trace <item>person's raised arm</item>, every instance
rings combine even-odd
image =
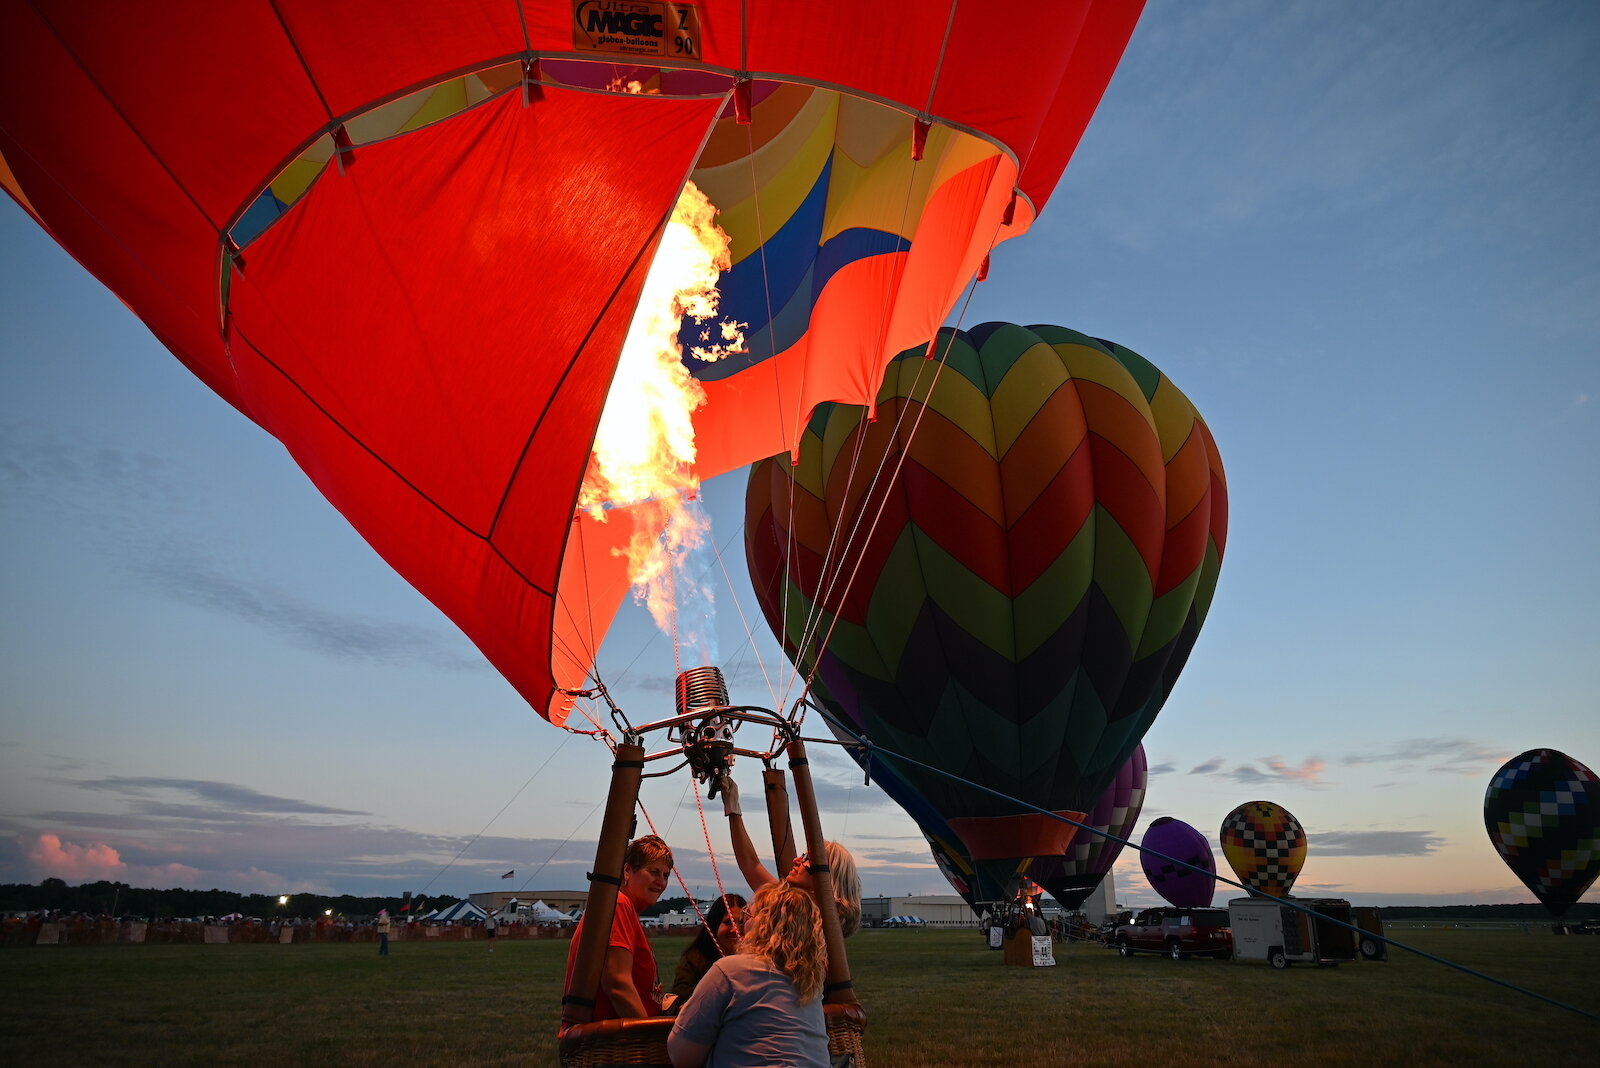
[[[730,773],[724,770],[719,787],[736,862],[752,891],[774,881],[775,877],[763,865],[745,826],[740,806],[739,791]]]
[[[608,947],[604,958],[601,985],[618,1016],[622,1018],[641,1018],[646,1016],[645,1007],[634,985],[632,977],[632,953],[627,949],[614,945]]]

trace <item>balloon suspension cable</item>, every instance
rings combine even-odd
[[[568,834],[547,856],[544,861],[524,878],[517,889],[519,893],[530,885],[555,857],[560,852],[605,803],[605,797],[601,797],[571,830]]]
[[[973,282],[967,286],[967,296],[957,320],[958,326],[945,334],[945,343],[934,362],[933,375],[919,401],[916,396],[925,370],[920,364],[904,404],[897,413],[893,436],[899,439],[910,409],[914,406],[916,410],[884,484],[884,473],[890,457],[887,451],[880,458],[862,497],[862,507],[837,557],[841,563],[853,553],[856,557],[834,602],[839,607],[830,611],[827,607],[839,582],[840,571],[832,571],[826,585],[812,606],[796,653],[805,659],[807,647],[814,646],[814,652],[809,656],[810,668],[805,674],[803,695],[809,692],[826,650],[839,623],[842,608],[854,585],[866,558],[866,547],[871,544],[910,453],[910,446],[916,436],[955,342],[960,323],[964,320],[975,290]],[[853,484],[866,434],[864,426],[857,438],[857,450],[852,460],[846,484]],[[869,505],[880,484],[884,486],[861,540],[856,542]],[[817,630],[824,616],[828,616],[828,625],[818,641]],[[835,547],[830,536],[829,556]],[[930,358],[935,350],[930,345]],[[825,556],[824,569],[829,569]]]
[[[695,797],[697,813],[711,866],[719,898],[725,895],[726,891],[721,879],[719,867],[717,863],[715,850],[712,845],[699,787],[698,780],[691,776],[691,785]],[[692,895],[688,895],[691,903],[700,919],[702,927],[706,927],[715,945],[716,932],[710,929],[705,917],[700,911],[697,903]]]
[[[443,867],[439,868],[418,893],[418,897],[422,896],[475,844],[484,836],[488,830],[539,776],[570,740],[570,733],[546,758],[496,814],[473,836],[460,849]],[[574,731],[573,733],[590,733]]]
[[[937,331],[927,350],[928,361],[936,362],[933,377],[916,406],[917,411],[879,501],[862,545],[869,543],[877,528],[938,381],[973,302],[980,276],[969,282],[953,327],[948,331]],[[810,670],[805,672],[802,698],[809,692],[823,655],[839,622],[839,611],[828,612],[826,607],[839,577],[835,571],[809,609],[795,651],[798,663],[804,662],[809,647],[816,643]],[[861,498],[863,511],[858,514],[837,559],[842,563],[855,543],[866,508],[883,476],[888,454],[884,453]],[[923,370],[920,366],[897,416],[893,436],[899,438],[908,412],[922,382]],[[864,424],[857,435],[846,484],[854,484],[866,438]],[[865,555],[859,553],[836,603],[842,607],[855,581]],[[992,249],[1002,228],[1011,222],[1016,190],[1003,216],[997,221],[989,242]],[[830,535],[823,562],[823,572],[829,573],[838,534],[837,527]],[[784,566],[787,571],[794,537],[792,527],[787,531]],[[817,628],[824,613],[832,617],[826,631],[818,642]],[[794,481],[789,479],[789,513],[794,511]],[[787,618],[788,587],[785,583],[781,618]],[[942,352],[938,345],[941,333],[945,334]]]
[[[1292,900],[1268,895],[1227,877],[1139,844],[1110,832],[1043,808],[870,742],[864,735],[851,731],[875,755],[887,758],[894,763],[919,769],[1038,814],[1072,826],[1204,876],[1208,876],[1243,891],[1250,897],[1269,900],[1304,913],[1318,922],[1344,928],[1360,936],[1379,940],[1386,944],[1589,1019],[1600,1021],[1600,1014],[1575,1006],[1398,941],[1385,935],[1372,932],[1315,911]]]

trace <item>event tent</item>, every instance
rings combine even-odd
[[[483,921],[487,916],[486,911],[466,899],[433,914],[430,918],[431,922],[439,923],[452,922]]]

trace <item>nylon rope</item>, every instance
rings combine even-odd
[[[545,859],[522,883],[518,888],[519,893],[527,887],[545,868],[561,849],[565,847],[582,827],[591,819],[604,803],[603,797],[589,811],[572,829],[568,834]]]
[[[717,888],[718,895],[722,896],[725,892],[716,858],[716,854],[711,842],[703,805],[698,779],[691,775],[690,780],[693,789],[699,821],[713,873],[714,882]],[[716,932],[711,932],[714,939]]]
[[[927,400],[936,385],[955,337],[952,332],[942,353],[935,361],[934,375],[922,402],[916,405],[916,414],[876,507],[861,543],[862,548],[870,544],[908,456],[910,443],[915,437],[921,421],[927,410]],[[845,546],[840,553],[841,563],[855,545],[855,537],[868,510],[868,504],[882,477],[887,454],[880,461],[867,490],[863,495],[863,506]],[[815,657],[807,657],[812,664],[805,677],[805,693],[809,692],[820,665],[820,660],[839,622],[840,612],[828,613],[831,621],[816,648]],[[850,568],[837,602],[841,609],[859,574],[865,554],[860,552]],[[898,414],[893,436],[899,438],[905,416],[912,405],[906,404]],[[957,321],[963,321],[976,287],[975,281],[969,288],[967,300]],[[836,571],[831,577],[824,599],[831,595],[838,582],[839,575]],[[925,370],[919,367],[913,386],[913,396]]]
[[[941,43],[939,54],[937,58],[933,76],[930,82],[928,96],[924,109],[925,116],[931,114],[937,85],[953,30],[957,10],[960,4],[960,0],[952,0],[950,5],[945,33]]]
[[[942,39],[933,74],[930,80],[927,101],[918,121],[932,122],[931,111],[942,70],[942,66],[954,25],[959,0],[955,0],[950,6],[944,35]],[[815,633],[815,629],[826,606],[826,594],[809,607],[797,651],[802,663],[806,660],[805,650]],[[834,612],[826,635],[817,649],[817,659],[806,673],[802,697],[809,693],[819,666],[820,658],[838,622],[838,613]],[[904,235],[917,173],[921,161],[914,158],[908,179],[905,198],[902,208],[901,224],[897,232]],[[862,431],[857,440],[857,449],[852,458],[847,486],[853,483],[866,433],[866,412],[863,416]],[[790,557],[788,552],[793,540],[792,520],[793,514],[794,481],[791,476],[789,510],[791,525],[786,531],[785,574],[788,567]],[[868,536],[870,542],[871,532],[875,531],[878,517],[882,515],[894,486],[894,477],[885,488],[878,507],[878,514],[871,525]],[[888,297],[880,308],[879,334],[881,347],[887,328],[889,305],[892,299]],[[877,486],[882,469],[881,465],[864,491],[862,499],[864,509]],[[844,588],[840,593],[839,604],[841,608],[853,585],[855,575],[861,565],[858,559]],[[905,267],[905,259],[897,261],[890,292],[897,292]],[[837,529],[831,531],[828,549],[824,556],[823,571],[826,572]],[[957,321],[957,326],[963,321],[975,287],[975,282],[968,295],[967,300]],[[940,358],[940,368],[936,369],[934,381],[929,387],[929,395],[936,383],[944,361]],[[922,371],[920,367],[913,384],[913,395],[921,380]],[[893,436],[898,437],[903,422],[897,418]],[[921,413],[925,408],[925,403],[919,410],[917,423],[913,425],[912,436],[920,422]],[[902,461],[910,443],[909,436],[901,452]],[[997,223],[995,234],[991,236],[990,247],[994,244],[993,238],[998,235],[999,227]],[[787,602],[785,599],[784,613],[779,619],[787,619]],[[852,539],[847,539],[846,548],[853,544]],[[784,593],[786,598],[788,583],[784,584]],[[835,583],[829,582],[830,593]],[[875,408],[876,401],[875,397],[871,407]],[[785,701],[789,694],[785,689]],[[900,470],[897,464],[896,477]],[[841,558],[845,555],[841,549]]]
[[[927,401],[936,385],[956,336],[965,320],[977,288],[976,274],[967,288],[967,295],[956,318],[954,329],[949,336],[943,351],[938,357],[933,381],[929,383],[928,392],[919,404],[916,418],[901,450],[900,455],[889,483],[884,490],[863,546],[870,544],[870,540],[885,509],[908,452],[927,407]],[[826,633],[817,647],[812,668],[807,672],[805,687],[802,698],[809,693],[817,671],[820,667],[820,658],[825,651],[839,620],[838,614],[834,613]],[[838,601],[841,608],[852,587],[861,565],[861,560],[857,559]],[[873,483],[863,494],[863,513],[879,478],[882,474],[882,460],[874,474]],[[991,250],[1004,224],[1002,216],[996,223],[990,238]],[[894,430],[894,437],[899,437],[907,404],[901,408]],[[923,369],[919,368],[918,373],[913,382],[910,397],[914,399],[916,389],[920,385]],[[853,545],[854,529],[847,545],[847,549]],[[853,481],[855,473],[853,468],[849,477]],[[806,657],[802,649],[801,660],[805,661]]]
[[[761,207],[759,178],[756,170],[754,136],[754,107],[752,103],[752,120],[746,130],[747,146],[746,157],[749,163],[753,210],[757,235],[767,328],[768,359],[776,359],[776,336],[773,329],[773,307],[766,253],[766,232]],[[784,395],[781,376],[776,376],[777,386],[776,404],[778,408],[780,423],[787,422],[784,416]],[[793,449],[798,450],[800,437],[799,410],[800,401],[797,397],[795,426],[789,440],[793,442]],[[780,619],[787,619],[788,589],[786,583],[780,593]],[[777,687],[772,689],[774,704],[781,707],[787,695],[787,683],[780,700]],[[746,24],[741,22],[741,58],[744,59]],[[791,478],[789,505],[792,513],[793,503],[793,487]],[[787,546],[783,572],[787,573]],[[745,521],[741,519],[741,531]],[[789,457],[792,463],[793,453]]]
[[[658,545],[664,553],[665,561],[673,653],[675,678],[682,672],[681,663],[681,651],[678,626],[678,610],[676,580],[676,570],[677,564],[674,553],[670,547],[660,545],[658,540]]]
[[[736,658],[747,646],[751,651],[769,694],[777,705],[777,689],[773,682],[766,663],[756,644],[756,634],[743,610],[743,605],[735,590],[735,584],[727,568],[723,551],[734,538],[742,535],[744,528],[742,520],[739,527],[720,547],[713,540],[712,548],[721,573],[732,595],[731,599],[745,634],[745,642],[735,653]]]
[[[534,781],[571,739],[572,735],[568,734],[563,737],[561,744],[556,747],[513,795],[487,823],[441,868],[435,873],[418,893],[424,893],[472,847]]]
[[[907,256],[896,260],[889,290],[879,307],[878,342],[880,359],[887,333],[890,307],[903,277]],[[794,550],[794,535],[793,524],[796,481],[791,473],[787,483],[789,523],[785,531],[784,574],[787,575]],[[908,175],[897,234],[904,239],[917,177],[921,161],[914,158]],[[822,613],[821,601],[814,601],[808,608],[796,650],[802,659]],[[863,445],[867,412],[863,411],[862,428],[848,474],[852,482]],[[837,526],[830,530],[829,542],[819,576],[827,571],[828,562],[837,534]],[[785,600],[780,620],[787,620],[787,598],[789,583],[785,582],[783,588]],[[798,450],[802,431],[797,412],[794,439]],[[794,680],[789,680],[784,690],[783,704],[787,701]],[[807,674],[802,694],[809,690],[814,671]],[[875,412],[876,401],[875,396],[866,408]],[[874,486],[868,485],[868,495]]]
[[[531,57],[532,54],[531,39],[528,30],[526,12],[524,4],[519,1],[515,4],[523,37],[525,49]]]
[[[700,921],[701,926],[709,929],[706,919],[699,907],[698,903],[683,878],[679,867],[674,863],[673,875]],[[652,835],[660,837],[641,797],[636,802],[639,812],[643,816]],[[714,871],[716,870],[714,854],[710,849],[709,835],[707,830],[707,844]],[[701,816],[702,829],[705,830],[703,810]],[[696,788],[697,807],[699,807],[699,794]],[[718,877],[718,888],[721,893],[720,877]],[[713,943],[716,933],[712,932]]]

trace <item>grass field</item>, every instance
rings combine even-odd
[[[1387,962],[1275,971],[1263,964],[1145,957],[1124,960],[1102,947],[1060,946],[1056,969],[1009,968],[970,931],[866,931],[849,942],[857,989],[870,1016],[866,1050],[871,1068],[1162,1064],[1483,1065],[1595,1063],[1600,1023],[1400,951]],[[382,960],[372,944],[28,947],[0,951],[0,1049],[6,1063],[54,1065],[555,1065],[555,1025],[566,943],[502,940],[492,955],[483,943],[398,942]],[[1441,928],[1390,932],[1409,944],[1600,1015],[1600,939],[1512,931]],[[659,943],[663,967],[670,975],[681,940]]]

